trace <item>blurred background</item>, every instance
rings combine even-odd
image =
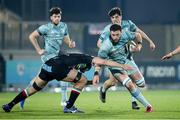
[[[156,45],[156,50],[152,52],[147,42],[143,42],[143,48],[141,52],[134,55],[135,60],[144,76],[149,89],[180,89],[180,54],[170,60],[165,62],[161,62],[160,59],[163,55],[180,45],[180,1],[178,0],[0,0],[0,91],[13,91],[26,86],[29,82],[37,73],[41,65],[40,58],[31,44],[28,38],[29,34],[43,24],[49,22],[49,9],[54,6],[59,6],[62,10],[62,21],[67,23],[70,36],[76,43],[76,47],[73,51],[86,53],[92,55],[97,55],[97,50],[96,43],[99,37],[99,35],[105,26],[111,22],[107,14],[107,13],[111,8],[117,6],[121,8],[123,12],[123,19],[127,20],[131,20],[151,38]],[[86,74],[89,80],[92,80],[93,69]],[[107,77],[107,71],[102,71],[102,83]],[[39,40],[42,47],[43,45],[43,40]],[[64,47],[63,50],[68,51],[72,51]],[[58,82],[53,84],[58,86]],[[48,87],[52,87],[50,83]]]

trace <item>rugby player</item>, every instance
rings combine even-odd
[[[11,110],[16,104],[34,94],[42,89],[46,86],[48,82],[53,80],[55,79],[59,81],[72,82],[74,85],[72,90],[71,91],[69,99],[67,102],[66,106],[64,108],[64,113],[83,113],[83,111],[77,109],[74,105],[74,104],[80,93],[84,87],[87,81],[86,77],[81,73],[87,71],[91,69],[92,65],[104,65],[108,66],[119,67],[126,70],[130,70],[133,68],[128,65],[118,63],[113,61],[107,60],[102,59],[98,57],[95,57],[83,54],[66,54],[68,55],[63,54],[59,54],[59,55],[52,58],[46,61],[42,66],[40,72],[33,80],[34,81],[32,85],[33,86],[28,87],[18,94],[12,101],[7,104],[3,105],[2,107],[5,112],[10,112]],[[50,96],[47,99],[51,100]],[[77,68],[80,70],[75,69],[73,68]]]
[[[141,35],[137,32],[136,33],[127,31],[123,33],[122,32],[121,26],[117,24],[114,24],[110,26],[110,36],[105,39],[100,48],[98,54],[98,56],[104,59],[108,59],[112,60],[121,64],[127,64],[130,66],[132,66],[132,64],[127,58],[127,56],[125,46],[128,41],[133,40],[137,40],[137,44],[134,50],[135,51],[140,51],[142,47],[142,39]],[[151,104],[144,98],[139,89],[131,80],[131,79],[128,75],[128,73],[136,72],[136,68],[133,67],[135,69],[128,71],[129,70],[125,71],[123,69],[114,67],[109,67],[109,70],[113,76],[114,77],[126,87],[134,98],[138,100],[139,102],[143,104],[146,109],[146,112],[152,112],[153,110]],[[99,82],[99,72],[100,68],[96,66],[95,71],[95,75],[93,80],[93,84],[95,84]],[[136,84],[138,85],[138,81]]]
[[[29,35],[29,38],[36,51],[41,57],[41,59],[43,63],[50,59],[51,58],[57,56],[61,48],[61,46],[63,42],[69,46],[69,48],[74,48],[75,46],[75,42],[70,39],[67,26],[66,23],[62,22],[61,21],[62,10],[58,7],[52,7],[49,12],[51,22],[50,22],[46,24],[42,25],[34,31]],[[61,97],[62,95],[61,104],[64,107],[66,103],[67,99],[67,91],[68,83],[66,82],[60,81],[61,89]],[[38,41],[37,41],[40,36],[42,36],[45,42],[45,44],[44,48],[41,48],[38,43]],[[24,102],[22,101],[20,105],[22,109],[24,106]]]
[[[149,42],[149,45],[152,50],[156,49],[155,48],[155,45],[151,39],[140,29],[130,20],[122,20],[122,12],[120,8],[118,7],[113,7],[108,13],[108,14],[110,17],[112,23],[106,26],[103,31],[97,43],[97,45],[100,49],[101,44],[105,41],[106,37],[109,37],[110,33],[110,26],[113,24],[117,24],[121,25],[122,29],[122,31],[127,32],[127,31],[132,32],[138,32],[142,36],[143,40],[145,40]],[[143,76],[138,68],[137,64],[136,66],[134,59],[133,61],[132,53],[128,52],[127,51],[128,57],[129,63],[136,69],[135,71],[128,74],[128,75],[138,87],[144,87],[145,85],[145,81]],[[110,78],[104,82],[103,86],[100,89],[100,99],[104,104],[106,101],[106,92],[110,87],[115,85],[117,82],[117,80],[113,77],[111,73],[109,73],[109,76]],[[132,95],[132,109],[140,109],[140,108],[137,103],[135,98]],[[129,51],[128,49],[126,50]]]

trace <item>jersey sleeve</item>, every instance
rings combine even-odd
[[[135,36],[135,32],[126,31],[124,34],[124,36],[123,36],[125,40],[131,41],[135,39],[136,35]]]
[[[137,28],[137,26],[130,20],[128,20],[130,27],[130,31],[132,32],[136,32]]]
[[[103,42],[98,52],[98,57],[105,59],[107,59],[108,58],[108,54],[110,47],[106,42]]]
[[[47,26],[45,25],[41,25],[37,30],[37,32],[41,35],[46,35],[48,30]]]
[[[109,28],[110,30],[109,26],[111,25],[109,25],[105,27],[101,34],[99,39],[103,41],[108,37],[109,37],[110,33],[110,32]]]
[[[69,35],[67,24],[65,24],[64,27],[65,30],[64,35],[65,36]]]

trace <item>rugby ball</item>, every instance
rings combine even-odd
[[[128,51],[132,53],[133,51],[134,53],[133,49],[136,47],[136,43],[133,41],[131,41],[127,43],[127,47]]]

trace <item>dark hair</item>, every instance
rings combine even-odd
[[[54,14],[62,14],[61,8],[57,7],[52,7],[49,12],[50,16],[52,16]]]
[[[122,31],[122,29],[120,25],[116,24],[112,24],[110,28],[110,31],[119,31],[117,30]]]
[[[120,15],[121,16],[122,16],[122,12],[120,8],[118,7],[113,7],[110,11],[109,9],[108,15],[111,17],[115,15],[116,14]]]

